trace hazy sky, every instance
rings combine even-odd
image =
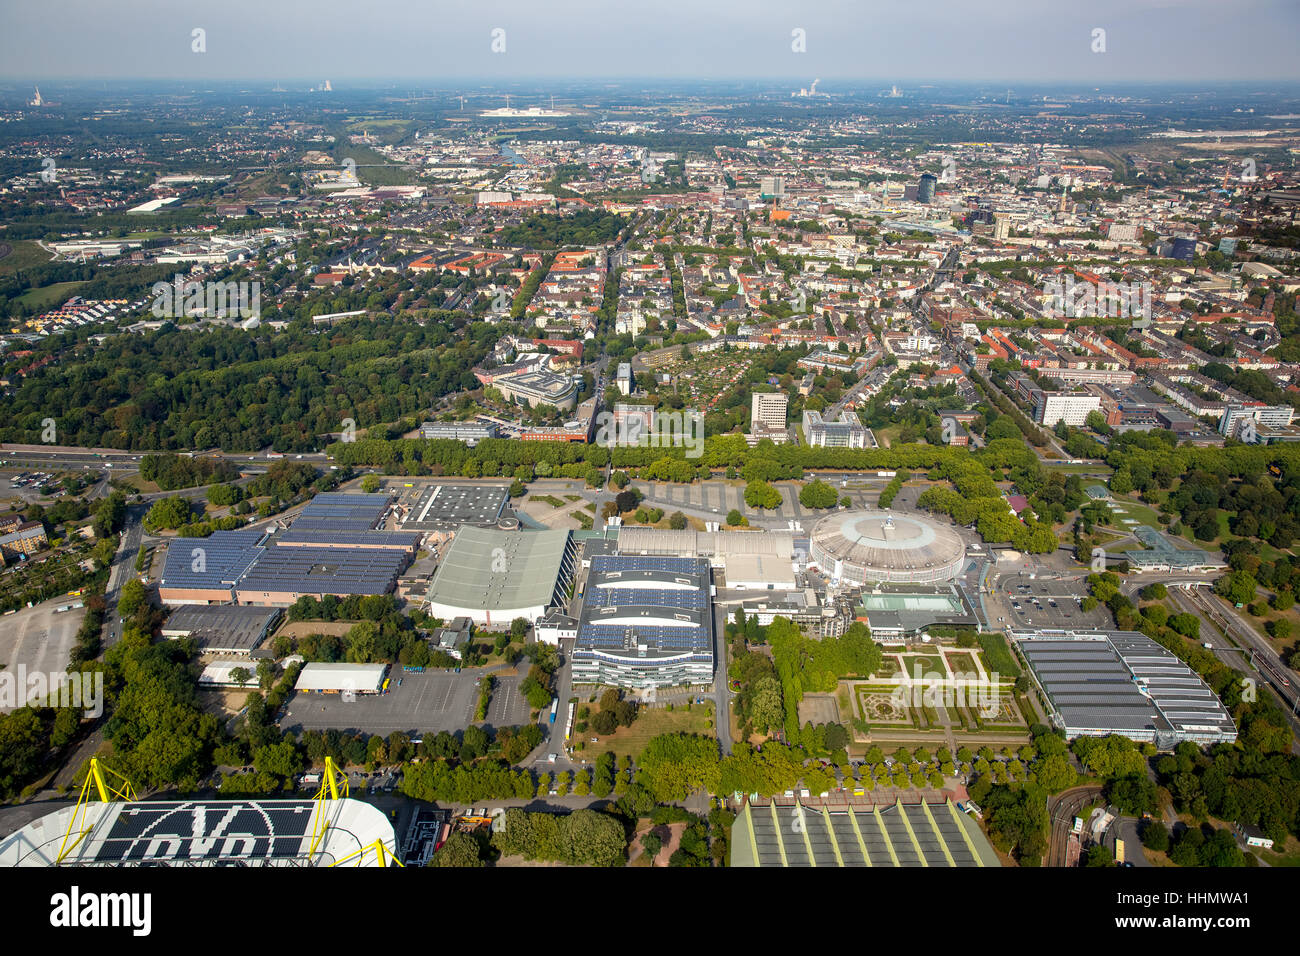
[[[337,89],[351,80],[412,79],[442,81],[566,77],[785,78],[806,82],[820,76],[828,89],[839,79],[1015,81],[1109,86],[1124,80],[1195,83],[1223,80],[1300,80],[1300,0],[689,0],[219,0],[0,0],[0,74],[16,82],[76,78],[331,80]],[[205,30],[206,53],[192,52],[192,30]],[[491,52],[495,28],[504,30],[505,53]],[[806,52],[793,52],[794,30],[802,30]],[[1093,52],[1096,29],[1104,30],[1105,52]]]

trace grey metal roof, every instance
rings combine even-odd
[[[1166,649],[1144,635],[1134,632],[1039,631],[1013,632],[1013,638],[1068,733],[1082,734],[1138,732],[1161,739],[1214,739],[1231,741],[1236,737],[1235,723],[1217,696],[1193,671]]]
[[[570,550],[570,533],[564,530],[529,531],[519,530],[510,531],[466,525],[460,528],[436,572],[426,597],[430,603],[454,607],[491,610],[506,610],[552,605]]]
[[[172,612],[162,628],[163,635],[169,637],[192,637],[202,650],[213,649],[250,651],[260,643],[281,613],[281,609],[253,606],[229,605],[182,605]]]

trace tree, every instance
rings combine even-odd
[[[1141,832],[1140,838],[1144,847],[1159,852],[1165,852],[1169,849],[1170,841],[1169,831],[1163,822],[1157,820],[1153,820],[1146,823]]]
[[[656,858],[662,849],[662,840],[656,831],[652,829],[643,835],[640,841],[644,854],[652,860]]]
[[[430,865],[436,867],[482,867],[484,863],[480,855],[480,846],[478,841],[472,834],[463,832],[454,832],[434,854],[430,861]]]
[[[362,478],[361,485],[362,492],[373,493],[379,490],[381,483],[380,479],[377,475],[371,474],[367,474]]]
[[[143,583],[137,578],[129,578],[122,586],[119,597],[118,609],[121,616],[125,618],[133,617],[141,607],[145,606],[146,598],[146,592]]]
[[[562,819],[561,836],[564,862],[570,865],[583,865],[599,867],[611,867],[624,858],[626,839],[622,824],[611,815],[588,809],[580,809]]]
[[[751,507],[771,510],[780,506],[782,498],[778,490],[763,480],[755,480],[747,483],[744,494],[744,501]]]
[[[1086,855],[1084,867],[1109,867],[1114,865],[1114,858],[1112,852],[1104,846],[1096,845],[1089,849]]]
[[[681,512],[677,510],[670,518],[670,528],[674,530],[685,530],[688,523],[686,516]]]
[[[1055,793],[1073,786],[1077,779],[1077,773],[1066,757],[1058,754],[1043,759],[1036,768],[1038,784],[1050,793]]]
[[[727,514],[726,523],[731,526],[737,527],[747,523],[746,519],[738,509],[731,509]]]
[[[611,710],[601,710],[591,719],[591,727],[593,731],[599,735],[604,736],[612,733],[617,729],[618,721],[616,714]]]
[[[800,504],[805,507],[815,509],[827,509],[835,507],[837,500],[837,493],[831,485],[824,481],[817,479],[802,488],[799,495]]]

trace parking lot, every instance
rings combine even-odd
[[[1004,582],[999,594],[1000,601],[1005,606],[1002,616],[1008,617],[1004,625],[1017,628],[1090,629],[1109,627],[1111,618],[1108,609],[1102,604],[1087,613],[1081,609],[1082,595],[1071,593],[1058,581]]]
[[[527,702],[519,692],[519,686],[523,678],[515,674],[497,675],[497,682],[490,701],[487,714],[487,723],[495,728],[511,726],[521,726],[529,722],[530,709]]]
[[[60,612],[55,609],[67,606],[82,599],[63,596],[0,618],[0,665],[17,679],[20,673],[32,674],[38,672],[46,675],[66,671],[78,629],[86,612],[83,607]],[[14,706],[0,706],[0,713],[14,710]]]
[[[444,731],[451,732],[462,730],[471,722],[478,695],[478,687],[475,682],[481,672],[440,670],[421,673],[404,673],[397,667],[392,675],[388,693],[379,695],[357,695],[354,702],[347,702],[340,695],[294,693],[287,705],[287,711],[280,722],[281,728],[292,731],[333,729],[386,736],[396,731],[416,736]]]

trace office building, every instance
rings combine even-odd
[[[929,204],[933,202],[937,181],[937,177],[930,173],[925,173],[920,178],[917,193],[917,201],[922,204]]]
[[[820,412],[805,410],[802,424],[805,441],[811,447],[868,448],[868,429],[862,425],[855,412],[846,408],[840,414],[839,420],[824,420]]]
[[[752,393],[750,433],[747,437],[752,445],[765,438],[782,444],[789,438],[786,425],[788,402],[788,396],[783,392]]]
[[[423,422],[420,430],[421,438],[428,440],[439,439],[450,439],[465,442],[472,445],[481,440],[497,437],[497,426],[492,423],[462,422]]]
[[[1055,427],[1059,422],[1063,422],[1068,426],[1084,426],[1089,412],[1100,410],[1101,402],[1097,395],[1046,391],[1035,389],[1032,394],[1035,421],[1049,427]]]

